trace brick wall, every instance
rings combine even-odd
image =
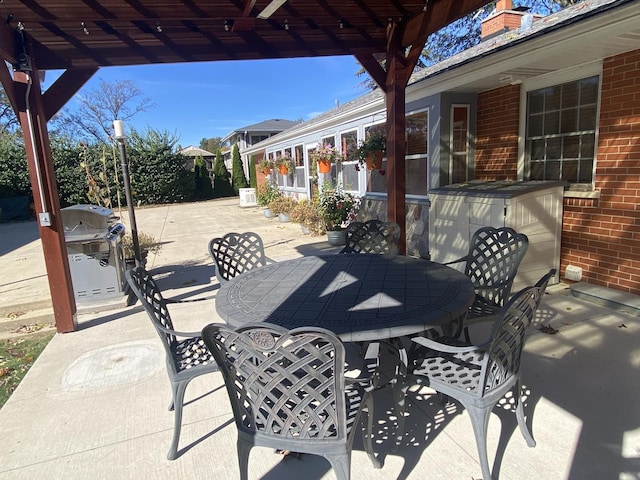
[[[595,186],[600,192],[600,200],[565,198],[563,225],[561,271],[563,276],[567,265],[571,264],[583,267],[583,281],[613,288],[640,295],[640,50],[608,58],[603,65]]]
[[[517,180],[518,139],[519,129],[519,107],[520,85],[509,85],[479,94],[476,137],[475,178],[483,180]]]
[[[583,281],[640,295],[640,50],[605,59],[603,66],[595,186],[600,192],[600,199],[578,198],[564,198],[564,208],[560,274],[563,278],[568,264],[583,267]],[[482,93],[478,98],[478,118],[475,166],[477,179],[496,180],[517,178],[517,161],[519,98],[519,85],[503,87]]]

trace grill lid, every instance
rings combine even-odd
[[[118,220],[118,217],[114,215],[112,210],[102,206],[86,204],[80,204],[61,209],[62,220],[66,241],[70,240],[77,241],[81,240],[102,239],[107,232],[108,228]]]

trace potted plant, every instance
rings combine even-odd
[[[283,155],[276,157],[274,165],[279,171],[282,175],[286,175],[293,171],[294,167],[293,160],[290,155]]]
[[[301,224],[303,234],[320,235],[325,233],[324,219],[320,212],[318,200],[303,199],[298,201],[291,213],[291,221]]]
[[[291,197],[284,195],[280,195],[272,200],[268,205],[272,212],[278,216],[281,222],[288,222],[290,219],[290,213],[293,211],[296,204],[296,200]]]
[[[157,253],[161,250],[162,246],[152,235],[144,232],[138,232],[137,236],[138,238],[138,243],[140,250],[142,264],[145,265],[147,257],[149,253]],[[135,265],[135,254],[131,232],[127,232],[122,239],[122,244],[125,263],[129,268]]]
[[[269,207],[269,203],[278,197],[284,195],[278,188],[276,184],[272,182],[266,182],[258,187],[257,196],[257,201],[259,205],[264,207],[264,215],[266,218],[270,218],[274,216],[274,214]]]
[[[324,143],[319,143],[315,150],[312,151],[310,155],[312,161],[316,161],[318,165],[318,169],[319,173],[329,173],[331,168],[331,164],[339,162],[342,160],[342,155],[334,146],[329,143],[323,142]]]
[[[332,245],[343,245],[345,242],[344,229],[344,225],[355,216],[356,200],[354,196],[346,192],[339,186],[332,187],[327,181],[321,189],[319,201],[319,209],[325,224],[329,242]]]
[[[353,155],[360,164],[355,166],[358,171],[362,165],[366,165],[368,170],[381,170],[382,164],[382,159],[386,150],[386,137],[380,132],[375,131],[370,133],[366,136],[365,140],[361,141],[358,147],[355,151]]]
[[[274,167],[274,162],[265,158],[258,164],[258,171],[262,174],[266,176],[269,176]]]

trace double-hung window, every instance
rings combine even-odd
[[[599,75],[589,77],[528,91],[526,95],[526,121],[524,151],[524,180],[562,180],[571,184],[571,189],[582,190],[592,190],[596,142],[597,120],[598,111]]]

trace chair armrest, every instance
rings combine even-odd
[[[170,329],[167,328],[154,322],[154,327],[166,333],[178,337],[193,338],[201,336],[201,332],[183,332],[177,331]]]
[[[468,260],[468,256],[465,256],[458,259],[444,263],[441,264],[446,265],[454,264],[466,261]]]
[[[457,353],[467,353],[476,351],[481,349],[481,346],[472,345],[468,346],[457,346],[449,345],[439,342],[423,337],[415,337],[410,340],[420,345],[435,351],[440,352],[456,354]]]
[[[192,299],[186,298],[187,299],[182,299],[174,297],[170,298],[164,298],[165,303],[169,304],[186,303],[196,302],[215,299],[217,297],[214,295],[210,296],[202,297]],[[219,285],[215,285],[212,289],[219,289],[220,287]]]
[[[166,298],[164,299],[166,304],[186,303],[202,301],[207,300],[215,299],[215,296],[211,296],[207,297],[203,297],[192,299],[186,299]]]

